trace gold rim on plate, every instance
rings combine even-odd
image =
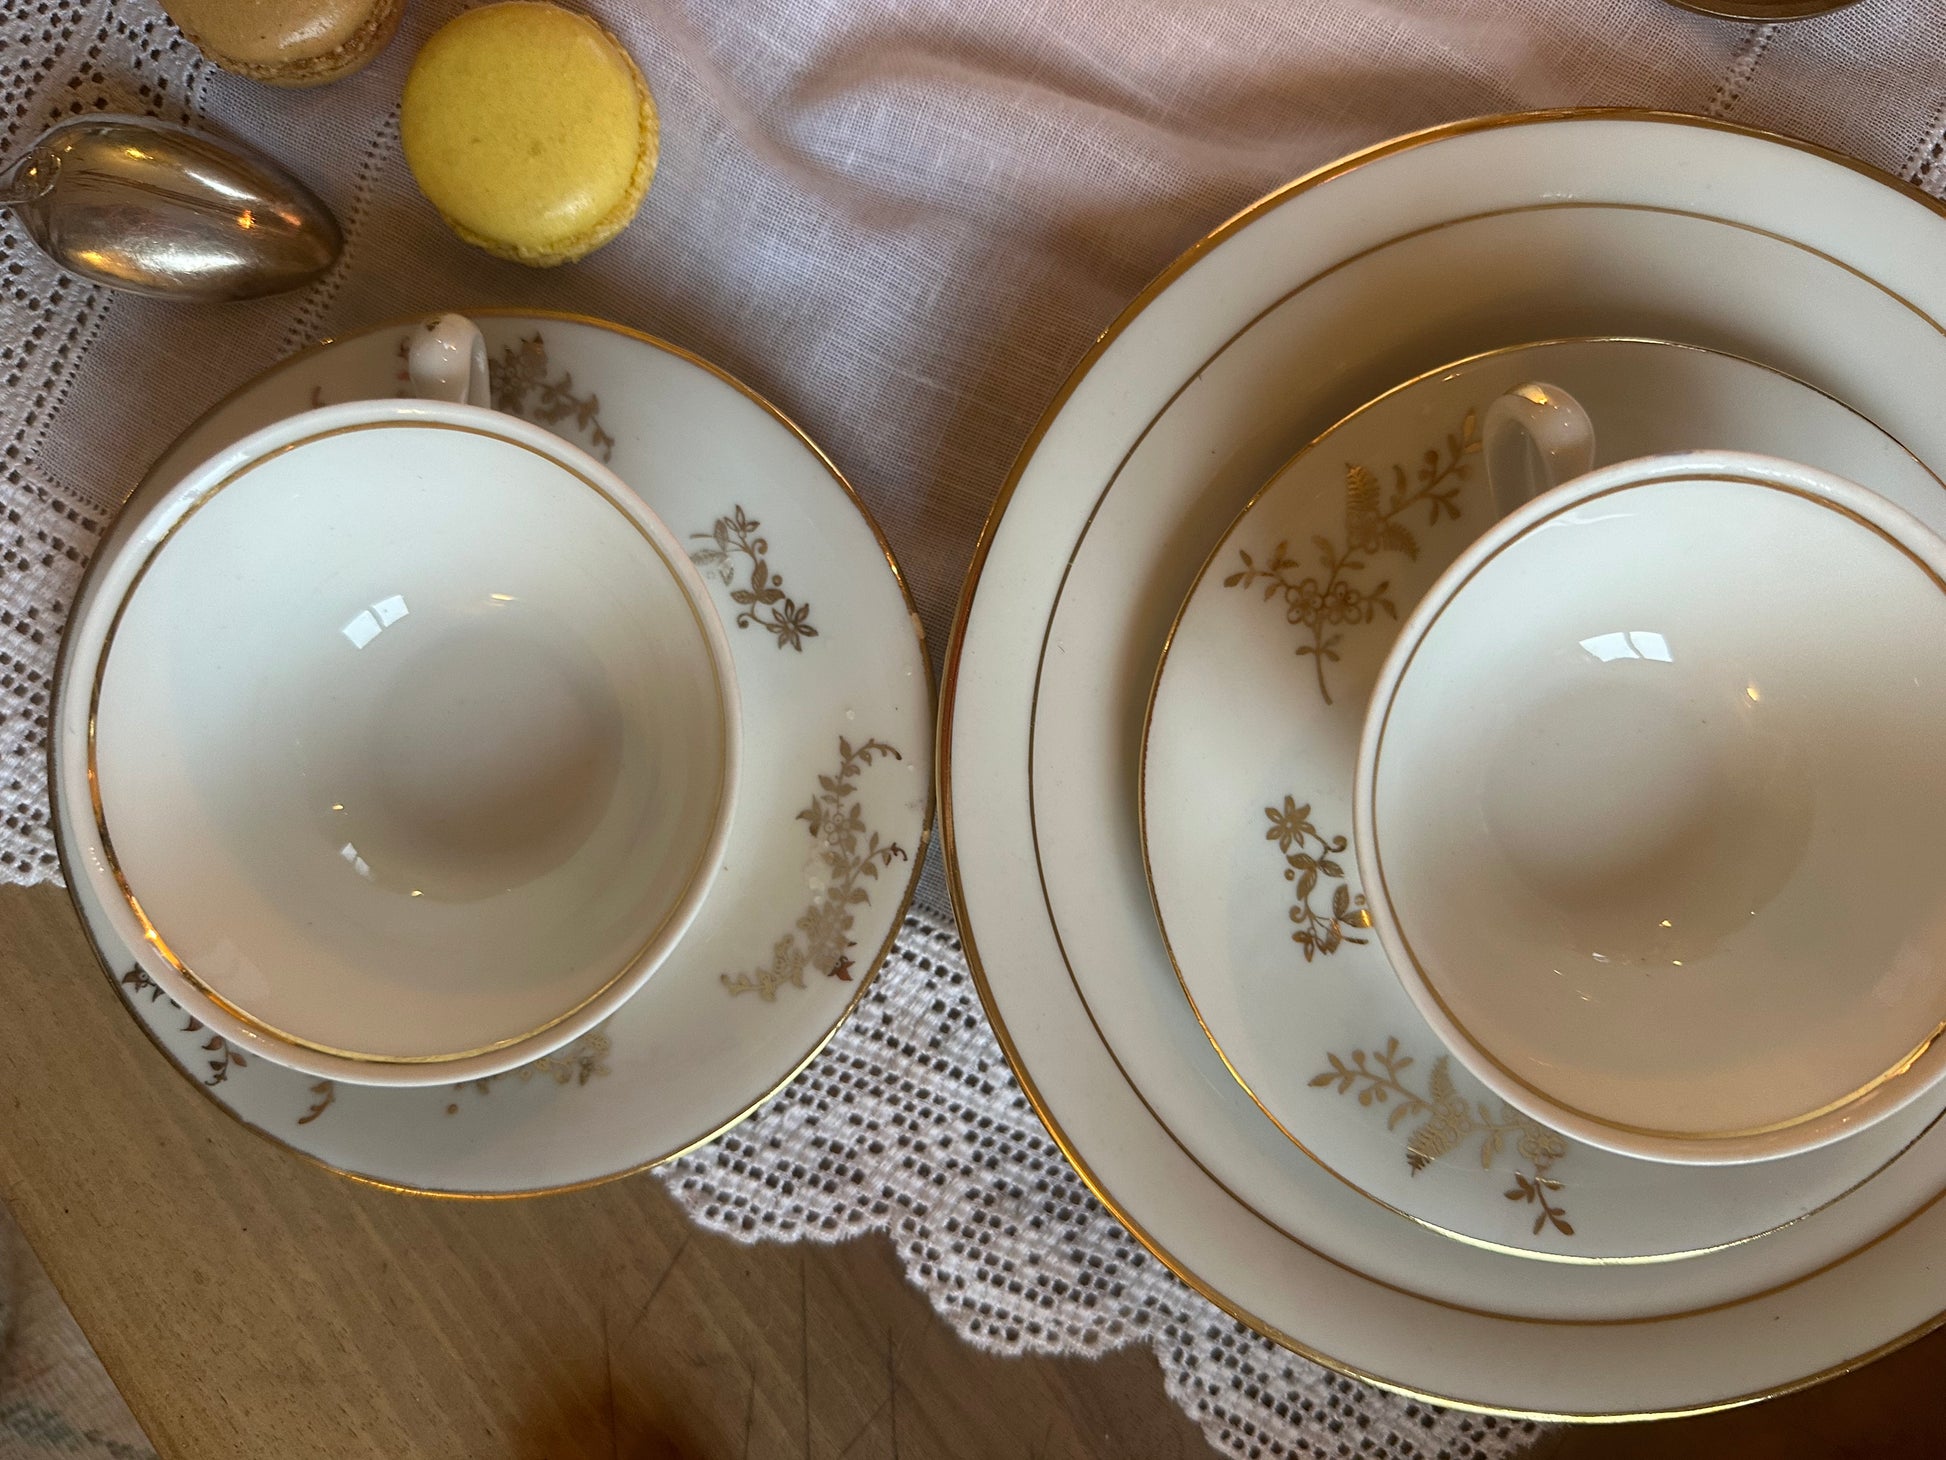
[[[922,874],[931,840],[938,782],[929,782],[922,822],[906,882],[886,936],[868,962],[861,959],[852,996],[805,1053],[768,1089],[723,1121],[659,1155],[610,1173],[555,1185],[499,1191],[467,1191],[417,1186],[370,1176],[332,1164],[241,1115],[186,1070],[145,1020],[131,1008],[135,1024],[191,1086],[241,1126],[307,1163],[358,1184],[398,1193],[443,1200],[493,1202],[570,1193],[604,1185],[674,1161],[734,1129],[793,1082],[842,1028],[874,984],[903,927]],[[469,318],[547,321],[587,327],[645,344],[700,368],[754,404],[789,432],[836,483],[869,530],[904,601],[924,672],[928,702],[934,702],[937,685],[916,603],[886,537],[868,506],[832,460],[792,418],[754,389],[710,361],[674,343],[618,323],[565,311],[483,306],[459,311]],[[259,372],[205,410],[164,449],[157,463],[226,408],[267,382],[329,350],[379,334],[409,329],[430,317],[422,314],[387,320],[316,341]],[[69,901],[99,968],[122,1003],[117,974],[99,945],[79,900],[65,845],[55,764],[58,716],[50,712],[47,751],[51,822]],[[77,606],[109,555],[98,551],[81,577],[71,601]],[[53,675],[58,696],[73,645],[64,633]],[[118,512],[147,486],[145,475]],[[103,541],[113,529],[112,521],[104,527]]]
[[[1872,1170],[1813,1208],[1758,1231],[1707,1246],[1631,1256],[1590,1256],[1517,1247],[1453,1229],[1397,1206],[1359,1184],[1312,1149],[1272,1111],[1234,1063],[1201,1012],[1173,945],[1149,853],[1147,768],[1157,700],[1178,631],[1211,568],[1262,501],[1299,462],[1344,427],[1398,395],[1451,372],[1517,354],[1566,346],[1608,344],[1654,346],[1736,361],[1802,386],[1849,411],[1837,398],[1787,373],[1726,351],[1643,336],[1573,336],[1489,349],[1430,369],[1392,387],[1340,418],[1290,455],[1249,498],[1223,530],[1191,578],[1191,586],[1168,628],[1144,709],[1137,778],[1137,816],[1144,876],[1164,950],[1190,1010],[1219,1059],[1247,1096],[1292,1144],[1343,1184],[1389,1212],[1455,1241],[1525,1259],[1585,1266],[1649,1265],[1711,1254],[1778,1232],[1826,1209],[1858,1191],[1908,1151],[1946,1115],[1946,1109]],[[1922,460],[1887,436],[1946,492],[1946,484]]]
[[[1275,1327],[1220,1291],[1151,1235],[1102,1182],[1047,1104],[1013,1039],[980,957],[961,877],[954,823],[951,765],[960,663],[980,582],[1004,515],[1043,439],[1093,368],[1141,314],[1188,270],[1244,227],[1325,183],[1381,158],[1468,133],[1566,121],[1640,121],[1718,131],[1779,145],[1820,158],[1884,185],[1946,220],[1946,204],[1877,168],[1815,143],[1703,117],[1641,108],[1570,108],[1474,118],[1435,126],[1382,142],[1316,169],[1244,208],[1192,245],[1141,291],[1084,354],[1027,437],[985,520],[956,609],[946,657],[934,752],[946,878],[970,972],[1000,1046],[1036,1114],[1084,1184],[1153,1256],[1191,1288],[1258,1334],[1335,1371],[1420,1400],[1477,1412],[1554,1421],[1615,1422],[1710,1413],[1793,1392],[1850,1371],[1918,1339],[1946,1322],[1944,1311],[1880,1346],[1800,1378],[1719,1400],[1665,1410],[1562,1412],[1517,1409],[1428,1392],[1338,1359]],[[1534,1320],[1451,1304],[1398,1287],[1338,1261],[1277,1226],[1209,1172],[1160,1117],[1131,1079],[1082,998],[1082,1007],[1116,1070],[1163,1132],[1230,1200],[1296,1245],[1354,1277],[1405,1296],[1501,1321],[1583,1326],[1571,1320]],[[1890,1238],[1946,1196],[1946,1186],[1933,1198],[1856,1249],[1790,1282],[1718,1306],[1647,1320],[1592,1320],[1601,1324],[1664,1320],[1750,1302],[1811,1279]],[[1938,322],[1851,265],[1767,230],[1751,229],[1824,258],[1898,299],[1937,330]],[[1217,353],[1256,325],[1281,299],[1250,319]],[[1161,408],[1166,410],[1200,371],[1194,371]]]

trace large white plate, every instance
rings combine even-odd
[[[67,878],[88,933],[132,1013],[184,1073],[241,1122],[338,1171],[384,1185],[441,1195],[510,1196],[594,1183],[670,1159],[735,1123],[800,1071],[855,1006],[895,936],[924,860],[930,817],[931,683],[917,618],[877,528],[832,464],[774,408],[717,369],[665,343],[614,325],[550,314],[483,311],[475,315],[491,349],[495,405],[546,425],[605,459],[688,544],[716,594],[731,642],[745,722],[738,806],[719,875],[694,923],[652,979],[602,1026],[551,1057],[488,1080],[410,1090],[318,1082],[195,1024],[139,973],[113,923],[79,878]],[[318,404],[401,393],[406,323],[364,330],[290,358],[215,408],[171,447],[134,494],[98,553],[70,621],[59,683],[87,685],[125,548],[184,471],[262,426]],[[59,695],[52,775],[59,809],[86,808],[85,693]],[[64,860],[78,853],[68,815],[59,830]]]
[[[1226,224],[1147,289],[1086,360],[1030,443],[988,526],[955,630],[941,730],[948,866],[968,946],[995,1027],[1049,1127],[1094,1189],[1180,1275],[1264,1333],[1352,1372],[1451,1403],[1569,1417],[1613,1417],[1717,1408],[1813,1381],[1931,1326],[1946,1303],[1946,1273],[1927,1272],[1923,1255],[1946,1229],[1946,1211],[1931,1205],[1946,1168],[1939,1130],[1856,1195],[1779,1233],[1680,1264],[1610,1267],[1542,1265],[1456,1243],[1378,1208],[1307,1160],[1250,1104],[1202,1037],[1174,981],[1146,900],[1135,820],[1136,764],[1145,695],[1173,609],[1226,521],[1282,458],[1363,400],[1444,360],[1537,337],[1643,334],[1717,347],[1782,369],[1860,408],[1937,470],[1946,459],[1946,421],[1933,404],[1946,368],[1946,229],[1938,205],[1839,158],[1699,120],[1607,113],[1486,119],[1396,141],[1301,180]]]

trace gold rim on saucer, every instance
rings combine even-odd
[[[1805,1212],[1728,1241],[1658,1253],[1623,1256],[1593,1256],[1513,1246],[1454,1229],[1395,1205],[1358,1183],[1312,1149],[1265,1102],[1235,1064],[1198,1006],[1173,944],[1149,853],[1147,767],[1157,701],[1178,631],[1201,584],[1232,539],[1274,486],[1295,464],[1357,418],[1423,383],[1486,361],[1558,346],[1608,344],[1656,346],[1734,360],[1796,383],[1841,405],[1835,398],[1796,377],[1729,352],[1644,336],[1569,336],[1481,351],[1423,372],[1392,387],[1340,418],[1290,455],[1251,496],[1223,530],[1191,579],[1191,586],[1168,628],[1144,709],[1138,765],[1137,808],[1144,877],[1164,950],[1193,1017],[1228,1072],[1265,1117],[1299,1150],[1343,1184],[1389,1212],[1453,1240],[1530,1260],[1592,1266],[1646,1265],[1720,1252],[1789,1227],[1847,1198],[1886,1170],[1946,1115],[1944,1110],[1896,1151],[1851,1184]],[[1946,483],[1907,450],[1907,455],[1946,490]]]

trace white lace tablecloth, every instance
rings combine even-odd
[[[980,524],[1030,426],[1090,341],[1154,273],[1226,215],[1296,173],[1385,136],[1470,114],[1578,104],[1637,104],[1700,112],[1814,138],[1946,193],[1946,8],[1937,0],[1867,0],[1833,17],[1777,27],[1711,21],[1650,0],[987,0],[587,0],[638,57],[663,109],[663,163],[642,216],[618,241],[579,265],[538,274],[466,250],[415,193],[396,147],[396,102],[409,58],[454,0],[414,0],[391,50],[358,77],[311,93],[274,92],[214,70],[141,0],[5,0],[0,5],[0,158],[16,152],[52,118],[98,108],[148,111],[237,134],[287,162],[316,185],[348,227],[344,265],[306,293],[227,309],[174,307],[82,286],[47,264],[0,213],[0,876],[25,883],[56,877],[42,764],[43,721],[64,609],[104,521],[162,447],[213,399],[312,337],[449,305],[527,304],[611,317],[699,350],[764,391],[826,447],[867,498],[903,561],[937,656]],[[855,1018],[792,1089],[732,1134],[661,1173],[700,1223],[747,1240],[837,1240],[882,1227],[938,1310],[973,1343],[1007,1352],[1093,1353],[1135,1342],[1154,1348],[1171,1391],[1220,1449],[1240,1455],[1499,1456],[1527,1446],[1534,1428],[1418,1406],[1310,1366],[1241,1328],[1173,1279],[1092,1200],[1039,1127],[983,1021],[934,865],[897,951]],[[9,1362],[0,1362],[0,1455],[147,1453],[50,1294],[34,1280],[18,1292]],[[0,1290],[31,1262],[0,1250]]]

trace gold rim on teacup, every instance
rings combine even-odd
[[[1378,678],[1361,738],[1354,808],[1356,854],[1374,926],[1407,993],[1447,1046],[1492,1090],[1536,1119],[1599,1146],[1648,1159],[1708,1163],[1764,1160],[1808,1150],[1851,1133],[1902,1108],[1946,1078],[1946,1057],[1931,1056],[1946,1025],[1934,1012],[1882,1066],[1814,1105],[1766,1120],[1719,1122],[1705,1111],[1693,1127],[1626,1119],[1544,1086],[1532,1071],[1547,1067],[1571,1081],[1582,1073],[1567,1049],[1535,1044],[1511,1053],[1503,1016],[1498,1038],[1480,1031],[1459,986],[1473,986],[1473,1005],[1508,984],[1507,963],[1495,959],[1492,973],[1449,952],[1436,957],[1425,952],[1425,921],[1398,892],[1395,865],[1388,865],[1385,826],[1400,814],[1385,808],[1386,755],[1402,693],[1411,688],[1429,642],[1476,585],[1507,574],[1517,551],[1553,528],[1628,518],[1620,499],[1634,493],[1639,514],[1645,492],[1658,489],[1684,511],[1714,488],[1746,488],[1812,505],[1894,551],[1922,575],[1931,597],[1946,598],[1946,543],[1895,505],[1828,473],[1743,453],[1699,452],[1614,465],[1562,485],[1501,521],[1447,569],[1406,622]],[[1582,950],[1575,929],[1568,945],[1628,979],[1636,969],[1668,964],[1666,947],[1638,956],[1622,942],[1606,953]],[[1624,664],[1679,661],[1658,632],[1630,628],[1613,657]],[[1478,926],[1506,926],[1516,921],[1512,905],[1496,901],[1477,910]],[[1463,876],[1480,875],[1491,860],[1480,843]],[[1469,815],[1496,834],[1508,818],[1480,810]],[[1668,1029],[1685,1018],[1679,993],[1666,1009]],[[1449,715],[1473,713],[1477,705],[1463,697],[1445,705]],[[1835,962],[1822,970],[1826,984],[1853,973]],[[1753,678],[1745,689],[1752,712],[1765,697]],[[1416,806],[1413,820],[1444,827],[1439,815]],[[1593,985],[1567,974],[1565,991]],[[1617,1089],[1647,1077],[1614,1076]],[[1606,664],[1601,645],[1580,647]],[[1422,864],[1412,880],[1420,890],[1427,886]],[[1559,947],[1535,965],[1562,961]],[[1530,568],[1529,601],[1541,579]],[[1476,704],[1499,704],[1484,688]],[[1776,888],[1748,916],[1757,918]],[[1458,649],[1445,646],[1448,666]],[[1680,929],[1651,941],[1679,938]],[[1450,912],[1437,923],[1453,928]],[[1448,679],[1435,682],[1450,697]]]

